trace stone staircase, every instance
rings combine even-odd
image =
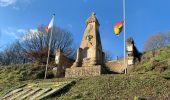
[[[11,91],[7,93],[6,94],[6,95],[1,98],[0,99],[1,100],[41,100],[49,97],[56,94],[57,93],[66,87],[72,84],[73,83],[75,83],[75,81],[70,81],[66,82],[43,82],[33,83],[29,83],[22,87],[20,87]]]
[[[124,65],[123,59],[119,60],[117,60],[109,61],[105,63],[107,69],[112,72],[117,73],[124,73],[125,66]]]

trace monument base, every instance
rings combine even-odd
[[[102,73],[102,69],[101,65],[96,65],[96,66],[82,67],[77,67],[67,68],[65,72],[65,77],[78,77],[93,76],[100,76]]]

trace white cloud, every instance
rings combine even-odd
[[[32,34],[37,34],[38,32],[38,30],[36,29],[30,29],[30,32],[34,33]]]
[[[1,30],[2,35],[4,36],[11,37],[15,39],[19,39],[21,36],[27,32],[25,29],[16,29],[12,28],[9,28]]]
[[[37,30],[39,29],[28,29],[30,30],[25,29],[21,29],[7,28],[8,29],[3,29],[2,32],[2,37],[7,38],[11,38],[19,40],[20,42],[24,42],[23,41],[32,39],[37,38],[41,35],[39,34],[45,34],[39,31]]]
[[[14,37],[16,39],[20,38],[19,37],[15,32],[10,30],[11,29],[6,29],[8,30],[3,30],[3,34],[10,36],[10,37]]]
[[[36,38],[40,35],[38,34],[44,34],[39,31],[37,30],[39,29],[30,29],[24,36],[19,39],[21,43],[22,42],[26,40],[30,40],[34,38]],[[23,31],[21,30],[20,30],[21,32]],[[26,32],[26,31],[25,30],[25,32]]]
[[[26,33],[26,30],[24,29],[18,29],[17,32],[20,33]]]
[[[0,7],[6,7],[10,6],[11,7],[15,10],[18,10],[22,7],[20,6],[25,6],[31,4],[31,1],[33,0],[0,0]]]
[[[15,4],[17,1],[18,0],[0,0],[0,6],[3,7],[4,7]]]

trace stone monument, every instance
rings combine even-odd
[[[103,71],[104,59],[104,52],[102,50],[101,40],[100,38],[99,27],[100,25],[96,17],[96,15],[95,13],[91,13],[93,14],[87,19],[86,24],[86,29],[85,29],[83,38],[81,43],[80,48],[77,49],[77,55],[76,60],[72,66],[71,67],[66,69],[65,77],[71,77],[88,76],[96,76],[101,75],[102,71]]]
[[[134,65],[134,40],[132,38],[128,38],[126,42],[127,46],[127,65],[129,66]]]
[[[64,53],[59,49],[57,49],[56,52],[55,59],[56,67],[53,68],[53,73],[55,77],[64,77],[65,75],[65,70],[66,68],[70,68],[70,67],[74,62],[75,61],[71,59],[64,55]]]
[[[127,50],[127,72],[129,73],[131,70],[135,65],[136,64],[140,61],[141,55],[141,54],[137,49],[135,45],[134,41],[132,37],[131,37],[126,40],[127,48],[126,46]]]

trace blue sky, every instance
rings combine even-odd
[[[76,46],[79,47],[83,34],[85,27],[85,23],[86,19],[90,16],[93,11],[96,12],[98,19],[100,23],[100,31],[103,49],[111,52],[114,57],[123,55],[123,33],[118,37],[114,35],[113,31],[113,27],[115,24],[123,19],[122,10],[122,0],[0,0],[0,46],[7,46],[24,33],[27,29],[36,29],[40,25],[44,25],[48,24],[50,20],[53,13],[57,14],[56,15],[55,25],[60,27],[66,29],[72,33],[75,41],[74,41]],[[170,0],[126,0],[126,33],[127,37],[133,36],[137,47],[141,52],[143,49],[143,44],[146,39],[151,35],[158,32],[166,32],[170,31]]]

